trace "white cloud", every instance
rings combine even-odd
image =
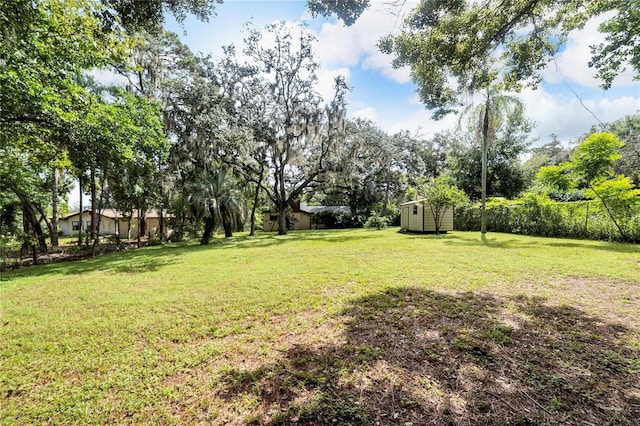
[[[535,140],[534,144],[539,145],[547,142],[552,134],[557,135],[560,140],[566,143],[572,141],[589,131],[591,127],[600,123],[609,123],[627,115],[636,114],[640,111],[640,90],[636,96],[626,95],[604,97],[592,96],[579,99],[568,90],[551,93],[543,88],[536,90],[528,89],[519,94],[514,95],[524,102],[526,114],[536,124],[530,137]],[[396,105],[395,109],[399,111],[407,111],[403,118],[397,119],[397,114],[392,117],[379,111],[381,127],[390,133],[394,133],[403,130],[418,131],[427,137],[446,130],[454,130],[458,124],[458,115],[451,114],[438,121],[433,120],[431,116],[432,112],[424,108],[416,107],[416,98],[412,97],[403,105]],[[359,110],[374,109],[370,107]]]
[[[344,26],[340,21],[323,24],[317,35],[318,41],[315,51],[322,65],[331,67],[342,66],[355,66],[359,64],[366,70],[378,70],[385,76],[399,83],[405,83],[410,81],[410,72],[408,68],[400,69],[394,69],[391,64],[393,56],[380,53],[376,43],[385,35],[398,32],[401,28],[402,17],[414,7],[417,2],[413,0],[405,3],[400,10],[384,3],[375,3],[365,11],[353,26]],[[402,16],[393,15],[394,10]]]
[[[614,121],[624,116],[637,113],[640,108],[640,92],[638,97],[628,96],[622,96],[614,98],[582,98],[582,101],[570,92],[564,94],[556,93],[552,94],[542,88],[536,90],[524,90],[520,96],[525,104],[527,115],[538,124],[533,133],[539,138],[539,143],[545,143],[551,134],[556,134],[559,139],[566,142],[588,132],[591,126],[598,125],[600,121],[605,123]]]
[[[372,121],[376,123],[379,121],[377,112],[376,111],[373,107],[370,106],[357,110],[351,114],[353,118],[358,118],[367,119]]]
[[[412,111],[403,119],[399,120],[394,123],[382,127],[387,131],[392,134],[403,130],[407,130],[411,132],[417,132],[426,137],[430,137],[436,134],[447,130],[451,130],[457,128],[458,116],[453,114],[447,115],[443,119],[435,121],[432,117],[432,112],[423,107]]]
[[[607,19],[611,17],[611,13],[594,18],[587,22],[583,29],[572,31],[569,35],[565,47],[557,56],[554,61],[550,63],[543,73],[544,79],[551,83],[556,83],[564,81],[574,82],[586,87],[597,88],[601,82],[595,78],[596,69],[588,66],[590,60],[592,55],[590,46],[598,45],[604,41],[604,35],[598,31],[599,25]],[[632,69],[628,69],[617,77],[614,82],[615,87],[623,87],[633,85],[638,85],[637,81],[634,82]]]
[[[391,57],[378,51],[371,54],[364,59],[362,63],[362,68],[366,70],[379,70],[385,76],[398,83],[403,84],[411,81],[411,72],[409,67],[404,67],[396,69],[391,66]]]

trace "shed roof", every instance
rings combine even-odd
[[[419,199],[402,203],[399,205],[402,206],[417,204],[428,204],[428,201],[424,198],[420,199]]]
[[[326,211],[331,211],[335,213],[349,213],[351,209],[347,206],[310,206],[304,202],[300,202],[300,210],[305,213],[312,214],[321,212]]]

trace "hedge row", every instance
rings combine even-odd
[[[592,201],[574,202],[556,202],[542,196],[530,196],[510,204],[487,204],[487,230],[491,232],[498,232],[564,238],[571,238],[613,241],[625,241],[617,227],[605,210],[598,208],[597,203]],[[456,229],[464,231],[480,231],[481,212],[479,204],[456,209],[455,220]],[[631,242],[640,243],[640,208],[635,211],[629,211],[625,217],[619,218],[619,224]]]

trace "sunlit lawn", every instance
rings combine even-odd
[[[2,274],[0,285],[0,423],[5,424],[140,424],[463,424],[636,424],[640,416],[640,246],[491,234],[484,241],[479,234],[455,232],[444,236],[404,234],[391,230],[298,231],[282,237],[273,234],[217,239],[208,247],[185,243],[145,248],[82,261],[39,266]]]

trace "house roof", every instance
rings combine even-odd
[[[326,211],[331,211],[335,213],[350,213],[350,208],[347,206],[309,206],[304,202],[300,202],[300,211],[310,214]]]
[[[96,212],[104,217],[110,218],[112,219],[129,217],[122,212],[112,208],[105,208]],[[147,211],[146,210],[145,218],[157,218],[161,215],[158,209],[152,209]],[[65,216],[60,218],[60,220],[67,220],[72,217],[80,215],[80,212],[72,212]],[[92,210],[86,209],[81,213],[91,213]],[[171,215],[165,212],[164,215],[166,217],[170,217]],[[134,217],[138,216],[137,215],[134,209]]]
[[[331,211],[335,213],[350,213],[351,211],[348,206],[310,206],[304,202],[300,202],[299,207],[293,212],[304,213],[311,215],[321,212],[326,211]],[[276,214],[276,212],[272,210],[264,210],[263,213]]]

